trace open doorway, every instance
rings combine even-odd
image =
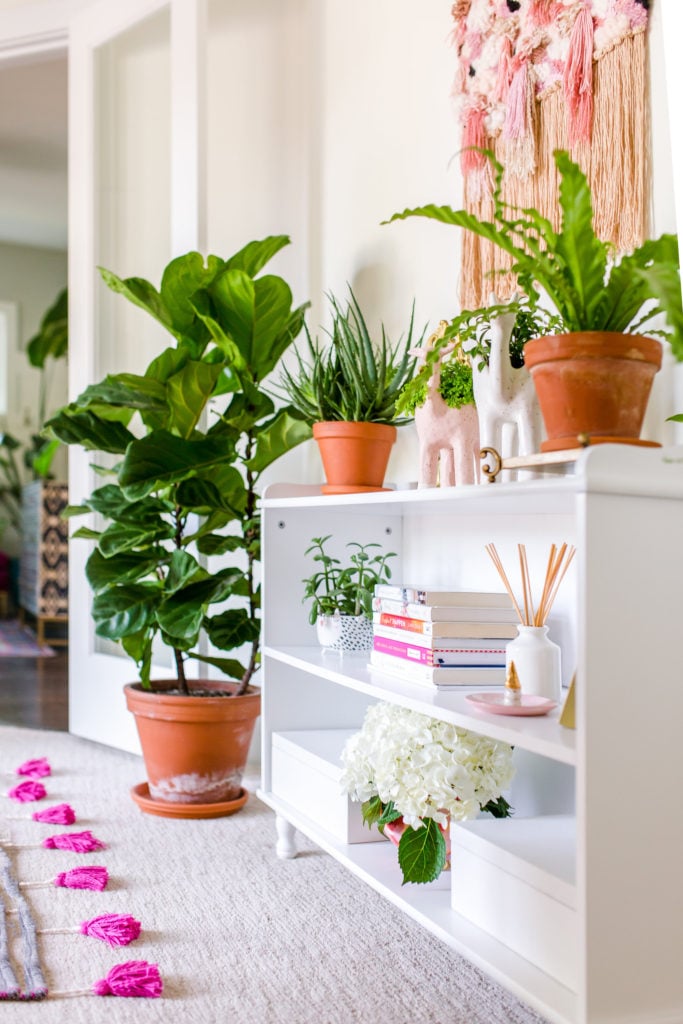
[[[19,581],[22,547],[22,513],[19,486],[29,482],[33,475],[23,457],[31,451],[44,419],[68,400],[66,359],[47,358],[42,369],[30,365],[27,343],[36,335],[45,315],[67,284],[68,267],[67,246],[67,56],[53,54],[0,62],[0,441],[0,547],[0,557],[4,566],[2,611],[14,618],[20,605]],[[3,691],[1,719],[19,724],[66,728],[67,665],[64,651],[54,657],[12,657],[12,643],[3,644]],[[58,453],[50,470],[56,478],[66,480],[66,453]],[[12,628],[6,618],[0,626]]]

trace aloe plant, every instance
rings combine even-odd
[[[627,333],[646,333],[669,338],[676,359],[683,360],[683,316],[677,235],[665,234],[655,240],[647,240],[631,254],[618,258],[610,244],[599,239],[594,232],[591,192],[586,177],[564,150],[553,155],[560,175],[559,202],[561,221],[559,231],[534,208],[521,209],[504,203],[501,193],[503,167],[491,154],[487,154],[494,168],[494,220],[485,222],[468,212],[431,204],[394,214],[386,223],[418,216],[467,229],[495,244],[512,258],[512,269],[533,313],[550,320],[548,333],[569,333],[583,331],[607,331]],[[435,347],[442,347],[458,330],[457,320],[466,321],[475,312],[463,311]],[[668,328],[656,327],[656,317],[665,314]],[[515,302],[498,308],[516,312]],[[546,313],[544,294],[552,308]]]
[[[260,660],[260,590],[256,569],[260,556],[258,485],[261,474],[279,456],[310,436],[310,429],[287,408],[277,409],[260,385],[302,329],[305,306],[293,309],[291,290],[281,277],[259,274],[265,265],[290,239],[276,236],[250,243],[227,260],[191,252],[172,260],[164,271],[159,291],[143,278],[122,279],[101,268],[104,283],[158,320],[175,340],[141,374],[119,373],[91,386],[47,423],[49,435],[100,454],[114,454],[116,462],[101,457],[98,470],[107,481],[68,514],[97,513],[105,519],[104,529],[80,528],[74,535],[96,542],[85,571],[95,594],[92,609],[98,635],[119,642],[137,664],[142,685],[149,690],[152,644],[157,636],[174,652],[179,690],[188,693],[184,663],[189,657],[214,666],[238,682],[237,695],[245,692]],[[203,633],[220,652],[247,646],[247,661],[203,655],[197,648]],[[230,556],[232,564],[206,562],[212,556]]]
[[[403,387],[414,376],[416,359],[410,355],[410,349],[421,342],[424,333],[414,342],[414,309],[411,317],[406,339],[391,345],[382,326],[380,341],[374,344],[354,292],[350,288],[350,301],[345,309],[333,295],[328,295],[333,315],[333,325],[329,334],[330,344],[325,347],[306,330],[308,352],[306,360],[297,352],[294,372],[283,367],[280,379],[280,388],[298,414],[308,424],[331,421],[366,422],[401,425],[410,421],[410,417],[399,417],[396,403]]]

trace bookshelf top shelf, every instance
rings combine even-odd
[[[319,485],[271,484],[264,492],[263,509],[336,508],[367,513],[421,514],[428,503],[430,513],[508,514],[530,504],[536,512],[551,514],[572,512],[577,496],[588,493],[683,499],[683,447],[647,448],[622,444],[600,444],[582,451],[573,466],[574,473],[565,476],[553,475],[520,481],[426,489],[396,485],[394,489],[369,493],[332,496],[322,494]]]

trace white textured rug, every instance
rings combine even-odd
[[[87,996],[30,1003],[0,1002],[1,1022],[93,1024],[125,1022],[171,1024],[479,1024],[539,1024],[541,1018],[428,934],[300,835],[298,859],[280,862],[274,854],[274,815],[252,795],[245,808],[233,817],[205,821],[169,820],[141,814],[128,795],[131,786],[145,778],[141,759],[64,734],[0,727],[0,772],[11,772],[27,758],[48,756],[54,772],[45,782],[49,797],[39,805],[20,805],[0,796],[0,815],[25,815],[26,821],[1,821],[0,829],[16,843],[31,843],[58,832],[88,829],[109,845],[106,851],[84,855],[40,848],[12,852],[14,877],[19,881],[40,880],[85,863],[106,865],[111,881],[104,893],[51,888],[25,891],[38,927],[71,927],[102,913],[131,913],[142,922],[142,934],[134,944],[118,950],[79,934],[39,936],[39,949],[48,987],[54,990],[87,989],[117,963],[139,958],[158,963],[165,984],[162,998],[153,1000]],[[30,820],[30,810],[61,802],[69,802],[79,815],[75,826],[43,825]],[[10,925],[14,958],[19,951],[15,926]],[[4,794],[14,782],[5,774],[0,789]]]

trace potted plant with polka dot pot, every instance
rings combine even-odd
[[[316,625],[319,644],[325,649],[340,651],[357,652],[371,649],[373,640],[372,603],[375,585],[389,580],[392,576],[387,560],[395,556],[395,552],[383,552],[379,543],[362,544],[352,541],[345,546],[351,550],[346,564],[329,553],[325,546],[332,540],[331,535],[313,538],[305,554],[311,556],[316,566],[315,571],[305,579],[304,601],[312,600],[309,622]]]

